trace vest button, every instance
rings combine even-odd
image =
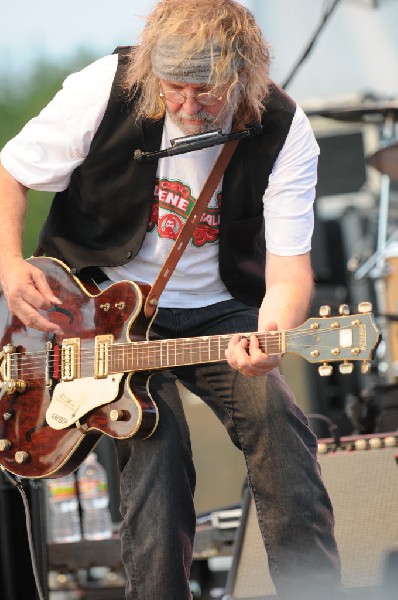
[[[126,258],[129,259],[132,257],[132,251],[127,251],[126,254]]]

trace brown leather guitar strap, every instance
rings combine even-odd
[[[150,290],[145,303],[145,315],[150,318],[155,312],[160,296],[173,272],[190,239],[195,228],[218,184],[235,150],[239,140],[233,140],[225,143],[213,168],[194,206],[191,211],[185,224],[181,230],[169,254]]]

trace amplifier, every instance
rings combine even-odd
[[[388,434],[341,437],[339,449],[331,439],[319,439],[318,456],[324,481],[333,503],[336,524],[335,532],[342,563],[342,577],[350,600],[392,600],[398,598],[398,432]],[[227,582],[225,600],[266,600],[277,597],[267,566],[267,558],[262,541],[251,496],[247,492],[232,565]]]

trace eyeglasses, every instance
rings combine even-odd
[[[189,96],[181,92],[173,90],[167,90],[159,92],[160,97],[164,98],[169,101],[173,103],[179,104],[183,104],[188,98],[194,98],[197,102],[203,106],[213,106],[223,98],[224,93],[219,97],[214,94],[210,92],[203,92],[195,94]]]

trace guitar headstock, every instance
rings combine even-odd
[[[341,305],[339,309],[339,316],[331,316],[331,310],[329,306],[321,306],[319,318],[310,318],[299,327],[291,331],[286,342],[286,351],[298,354],[311,363],[322,363],[318,370],[321,376],[329,376],[334,369],[330,363],[340,362],[339,369],[342,374],[350,374],[353,370],[353,361],[362,361],[361,369],[362,373],[370,372],[370,363],[381,337],[381,333],[372,314],[372,305],[368,302],[363,302],[358,305],[358,314],[350,314],[348,305]]]

